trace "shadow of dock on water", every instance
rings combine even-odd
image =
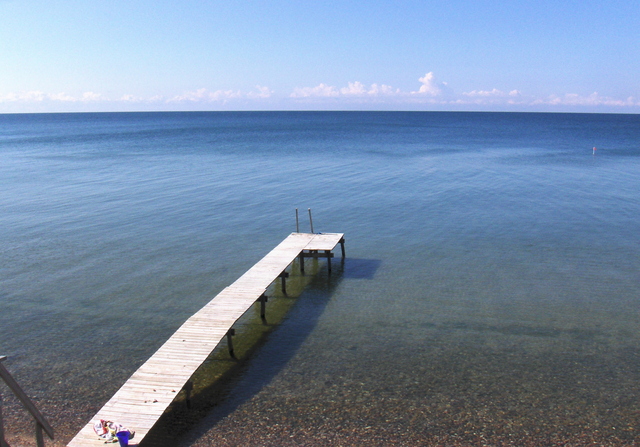
[[[269,298],[266,310],[266,320],[260,319],[260,305],[256,304],[234,325],[237,335],[233,340],[235,358],[231,357],[224,342],[219,345],[192,378],[194,385],[189,409],[187,405],[184,390],[141,443],[141,447],[165,447],[191,444],[271,382],[293,357],[315,327],[336,289],[345,278],[372,279],[381,264],[379,260],[340,258],[332,263],[332,272],[328,272],[327,263],[317,260],[306,261],[305,274],[301,274],[297,259],[290,268],[286,286],[287,294],[282,293],[279,281],[274,282],[267,292]]]
[[[289,269],[289,277],[286,281],[286,295],[282,291],[279,280],[273,283],[266,292],[269,298],[266,308],[266,319],[260,318],[260,304],[254,305],[234,326],[237,335],[233,337],[234,358],[230,355],[225,342],[221,343],[192,377],[193,388],[188,406],[185,389],[181,391],[176,399],[141,443],[142,447],[165,447],[188,444],[199,437],[268,384],[283,369],[315,327],[326,306],[342,280],[347,277],[372,279],[381,261],[346,258],[332,262],[333,270],[329,273],[327,263],[316,259],[306,262],[305,274],[301,274],[297,259]]]

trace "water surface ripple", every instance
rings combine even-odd
[[[253,113],[163,113],[0,115],[0,354],[9,356],[5,364],[50,419],[58,435],[53,445],[64,445],[122,384],[190,315],[230,284],[294,229],[294,208],[313,208],[316,231],[347,233],[347,258],[329,278],[322,262],[316,263],[317,275],[284,310],[209,405],[170,441],[184,446],[417,445],[637,445],[640,434],[639,240],[640,116],[633,115],[353,112],[257,112]],[[5,424],[10,445],[32,442],[32,425],[13,398],[3,389]],[[259,322],[252,313],[241,324],[246,333],[258,330]],[[212,356],[210,370],[227,360]]]

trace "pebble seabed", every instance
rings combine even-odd
[[[182,407],[163,428],[175,436],[158,433],[141,446],[362,446],[631,446],[640,445],[640,431],[638,427],[640,394],[637,387],[618,388],[619,382],[613,375],[597,380],[591,375],[604,373],[605,365],[570,356],[554,358],[529,358],[525,364],[512,354],[493,355],[488,362],[487,352],[458,351],[427,364],[420,363],[419,357],[399,367],[393,354],[373,356],[356,346],[336,351],[331,363],[325,358],[299,356],[293,366],[279,370],[269,383],[248,394],[241,395],[244,382],[252,379],[251,373],[231,384],[227,397],[214,406],[196,402],[192,416]],[[47,445],[63,446],[75,433],[79,412],[85,418],[96,409],[55,405],[45,401],[44,412],[55,415],[50,419],[57,432],[55,441],[47,441]],[[35,445],[30,422],[11,411],[4,415],[6,425],[17,423],[22,435],[7,437],[11,447]],[[383,380],[389,373],[394,375],[394,381]],[[357,362],[343,360],[356,356]],[[332,365],[326,368],[317,368],[324,363]],[[566,374],[568,363],[573,374]]]
[[[239,359],[231,360],[224,346],[216,351],[194,378],[197,393],[189,410],[180,396],[140,447],[275,446],[634,446],[640,444],[640,349],[589,330],[530,329],[520,327],[431,323],[394,329],[393,325],[371,332],[341,326],[310,333],[308,307],[298,307],[295,315],[281,323],[282,316],[290,312],[295,300],[271,301],[272,325],[264,325],[256,314],[247,316],[243,333],[234,344]],[[48,446],[64,446],[99,408],[82,400],[72,380],[64,394],[35,399],[56,430],[56,441],[45,441]],[[6,396],[3,411],[8,443],[13,447],[34,446],[33,423],[10,396]],[[108,400],[109,393],[89,398],[92,403]],[[126,380],[127,371],[120,371],[120,380]],[[314,296],[306,297],[310,307]]]
[[[371,363],[384,366],[395,358],[361,358],[357,369],[343,370],[341,374],[311,373],[302,367],[279,375],[274,382],[236,407],[231,414],[212,416],[193,433],[200,431],[197,439],[184,439],[182,445],[198,447],[211,446],[393,446],[640,446],[638,390],[625,397],[624,393],[611,388],[612,380],[587,388],[578,383],[568,386],[567,382],[576,378],[560,377],[559,362],[572,359],[539,359],[539,369],[508,369],[509,358],[491,358],[504,361],[480,364],[482,353],[468,353],[433,365],[408,364],[413,373],[400,373],[397,368],[395,384],[386,388],[383,378],[371,374]],[[585,380],[590,372],[599,371],[601,365],[573,365],[574,371],[579,370]]]

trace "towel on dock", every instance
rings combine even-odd
[[[126,428],[121,424],[116,422],[103,420],[102,419],[94,424],[94,430],[99,437],[103,439],[107,442],[118,442],[117,433],[124,432],[129,432],[129,439],[133,438],[135,434],[135,431],[132,431]]]

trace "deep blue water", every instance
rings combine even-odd
[[[68,440],[122,383],[185,319],[238,277],[295,228],[294,209],[301,209],[303,230],[307,231],[306,209],[312,207],[315,231],[346,233],[347,259],[329,283],[313,282],[245,368],[225,404],[181,441],[186,445],[205,445],[212,439],[242,435],[243,418],[262,420],[266,406],[283,429],[278,439],[304,446],[306,432],[333,432],[333,445],[357,438],[371,443],[374,436],[405,445],[441,442],[475,446],[479,441],[527,443],[595,441],[620,446],[640,437],[640,334],[640,261],[640,115],[483,113],[323,112],[246,112],[238,113],[139,113],[0,115],[0,354],[10,358],[4,363],[61,427],[60,442]]]

